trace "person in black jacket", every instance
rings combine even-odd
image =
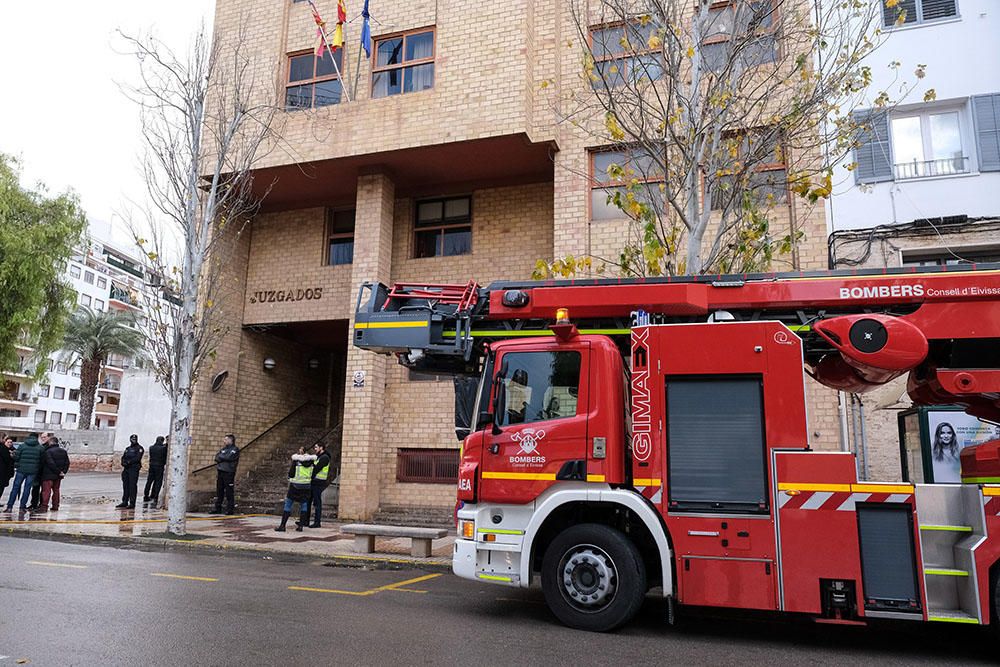
[[[41,469],[35,477],[31,489],[30,500],[28,510],[37,510],[41,505],[41,484],[42,486]],[[54,437],[54,434],[50,432],[44,432],[39,437],[39,441],[43,449],[42,456],[44,461],[44,452],[50,445],[50,439]]]
[[[0,498],[14,474],[15,470],[13,458],[14,448],[14,438],[7,436],[2,436],[0,439]]]
[[[235,500],[234,482],[240,455],[239,449],[236,445],[236,437],[232,434],[227,434],[224,439],[224,446],[216,455],[215,460],[217,467],[217,493],[214,510],[216,514],[222,513],[222,504],[224,496],[227,504],[226,515],[234,514]]]
[[[331,456],[327,453],[325,444],[321,442],[314,445],[313,452],[317,458],[312,470],[311,493],[311,508],[313,512],[313,522],[307,527],[314,528],[321,528],[322,508],[322,495],[330,483],[329,479],[331,460]]]
[[[127,508],[135,508],[139,475],[142,465],[142,460],[145,449],[139,444],[137,435],[133,434],[130,437],[130,444],[124,451],[121,458],[122,472],[121,477],[123,485],[123,495],[122,502],[115,507],[122,509]]]
[[[42,512],[48,512],[50,496],[52,501],[51,511],[58,511],[60,502],[60,492],[61,482],[68,470],[70,465],[68,454],[65,449],[61,447],[58,438],[53,435],[49,438],[42,462],[42,467],[40,476],[42,480],[41,493],[41,503],[40,508]]]
[[[154,444],[150,447],[149,454],[149,469],[144,490],[144,502],[153,502],[154,508],[158,501],[158,497],[162,486],[164,471],[167,461],[168,451],[164,436],[158,436]]]

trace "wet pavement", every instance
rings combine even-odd
[[[268,558],[248,552],[222,554],[203,550],[155,552],[0,537],[0,602],[0,667],[64,665],[544,665],[585,665],[607,662],[626,665],[806,665],[810,667],[854,665],[890,666],[996,664],[997,641],[981,628],[899,622],[868,627],[838,627],[773,616],[714,616],[681,609],[677,626],[665,625],[663,600],[650,594],[636,619],[617,632],[602,634],[574,631],[559,624],[545,606],[540,592],[468,581],[449,574],[403,567],[397,570],[333,567]]]
[[[79,541],[107,541],[112,540],[162,546],[168,541],[193,547],[215,549],[237,549],[272,552],[276,555],[394,562],[450,567],[454,536],[434,540],[431,558],[414,558],[410,556],[410,539],[376,539],[376,554],[366,555],[354,552],[353,536],[341,533],[342,523],[325,523],[321,528],[308,528],[296,533],[293,519],[289,520],[286,533],[274,532],[279,517],[260,514],[238,514],[230,516],[194,513],[188,515],[186,537],[178,538],[166,535],[167,512],[141,503],[133,510],[115,509],[120,497],[120,477],[113,473],[79,473],[67,476],[60,509],[56,512],[20,512],[16,507],[12,513],[0,513],[0,533]]]

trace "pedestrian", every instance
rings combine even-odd
[[[14,441],[12,437],[3,435],[0,439],[0,498],[2,498],[3,493],[15,473],[13,456],[14,454]]]
[[[286,494],[281,521],[279,526],[274,529],[278,532],[285,532],[287,521],[291,514],[293,503],[299,503],[300,517],[296,524],[296,531],[301,532],[304,526],[308,524],[311,494],[312,470],[317,458],[314,454],[305,454],[305,447],[300,447],[297,454],[292,455],[292,459],[288,474],[289,485]]]
[[[58,438],[53,435],[48,440],[48,446],[44,452],[40,477],[42,478],[41,497],[41,512],[49,512],[49,502],[51,496],[51,511],[58,511],[60,503],[60,494],[61,482],[68,471],[70,464],[69,456],[65,449],[61,447]]]
[[[167,447],[164,436],[158,436],[149,451],[149,469],[144,490],[144,502],[152,502],[154,507],[158,504],[158,497],[161,490],[165,468],[167,461]]]
[[[311,486],[311,508],[313,516],[313,521],[309,528],[321,528],[322,508],[322,495],[329,485],[329,472],[331,460],[331,456],[327,453],[325,443],[319,442],[314,445],[313,452],[318,458],[313,466]]]
[[[28,507],[29,510],[35,510],[40,507],[41,487],[42,480],[40,474],[35,476],[31,489],[30,501]],[[49,440],[55,435],[50,432],[44,432],[39,437],[39,441],[43,449],[43,458],[44,452],[49,446]]]
[[[124,451],[121,458],[122,471],[121,476],[123,487],[123,493],[122,502],[115,507],[122,509],[135,509],[138,481],[142,465],[142,459],[145,449],[139,444],[137,435],[133,433],[130,437],[130,444]]]
[[[43,449],[38,439],[38,433],[30,433],[21,445],[14,453],[13,458],[15,466],[15,474],[13,483],[6,507],[7,512],[11,511],[15,502],[20,494],[20,508],[22,512],[26,510],[30,494],[30,490],[35,478],[38,474],[40,469]]]
[[[214,510],[216,514],[222,513],[223,497],[226,502],[226,515],[234,515],[235,501],[235,492],[234,487],[235,477],[240,455],[240,451],[236,444],[235,434],[227,434],[224,439],[224,446],[216,455],[215,459],[217,470],[217,493]]]

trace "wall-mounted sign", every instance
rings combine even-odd
[[[366,376],[366,372],[363,370],[358,370],[353,372],[353,388],[364,388],[365,384]]]
[[[323,294],[323,287],[314,287],[312,288],[303,288],[283,290],[261,290],[252,292],[249,301],[251,304],[262,303],[273,303],[290,302],[308,300],[318,300],[322,298]]]

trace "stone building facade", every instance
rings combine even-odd
[[[268,190],[260,213],[232,241],[226,264],[232,290],[214,306],[223,310],[230,329],[207,376],[228,375],[216,392],[204,380],[195,394],[191,468],[209,466],[223,434],[231,432],[246,443],[309,401],[325,405],[327,428],[342,422],[339,511],[343,518],[364,518],[391,508],[451,508],[455,488],[445,480],[401,481],[400,462],[402,454],[449,450],[457,461],[452,382],[415,377],[391,360],[356,349],[349,342],[358,290],[363,281],[458,283],[529,278],[537,260],[564,256],[617,255],[623,223],[589,220],[591,140],[556,118],[563,91],[582,84],[575,24],[566,3],[423,0],[373,5],[373,58],[357,49],[360,19],[348,25],[339,78],[325,64],[309,63],[316,33],[307,3],[290,0],[217,0],[215,27],[217,42],[241,36],[257,58],[259,72],[291,108],[281,113],[283,143],[262,160],[255,180]],[[822,207],[805,207],[791,198],[777,219],[794,220],[805,236],[788,268],[826,268],[826,225]],[[811,388],[812,428],[816,448],[837,448],[840,441],[836,400],[832,393]],[[336,17],[335,2],[323,0],[316,4],[328,21]],[[211,480],[194,476],[194,489],[209,490]]]

